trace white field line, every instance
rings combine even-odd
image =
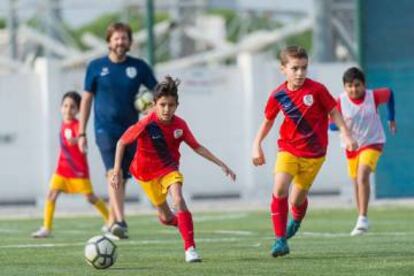
[[[245,213],[238,213],[234,214],[214,215],[206,215],[194,216],[194,220],[195,222],[216,221],[231,220],[243,218],[247,216],[249,214]],[[84,227],[83,228],[81,224],[79,224],[80,229],[79,230],[67,230],[56,228],[57,232],[67,233],[68,234],[72,234],[83,233],[82,229],[88,229],[88,227]],[[21,233],[24,232],[16,229],[10,229],[0,228],[0,233],[8,233],[6,234],[13,233]],[[140,226],[148,224],[153,224],[154,220],[158,222],[158,218],[154,218],[153,220],[145,222],[142,222],[138,225]]]
[[[313,232],[300,232],[297,237],[320,237],[333,238],[346,237],[350,237],[350,232],[348,233],[333,233]],[[377,232],[371,233],[373,232],[368,232],[361,236],[366,236],[364,235],[371,236],[410,236],[414,235],[414,233],[410,232]]]
[[[217,230],[212,232],[215,234],[223,234],[230,235],[245,236],[249,236],[254,235],[254,233],[250,231],[231,230],[230,230]]]
[[[200,216],[195,215],[193,219],[194,219],[195,222],[214,221],[221,221],[225,220],[238,219],[242,218],[247,217],[248,214],[246,213],[238,213],[234,214],[216,215],[198,215]]]
[[[196,234],[221,234],[226,235],[245,236],[251,236],[257,234],[251,231],[231,230],[220,230],[208,231],[200,230],[196,229]],[[177,235],[178,233],[177,229],[165,229],[158,231],[158,232],[162,234],[166,234]]]
[[[42,248],[65,247],[73,247],[84,246],[86,242],[67,243],[63,243],[25,244],[4,245],[0,246],[0,248],[8,249],[15,248],[13,249],[32,248]],[[136,245],[159,244],[174,244],[183,242],[178,238],[177,239],[165,240],[152,240],[122,241],[121,244],[124,245]],[[340,238],[347,237],[351,238],[349,233],[334,233],[312,232],[303,232],[298,235],[298,238],[315,237],[336,238]],[[205,243],[221,243],[246,242],[247,240],[239,236],[238,238],[233,237],[231,238],[197,238],[195,241]],[[367,233],[364,235],[373,236],[410,236],[414,235],[414,232],[381,232],[379,233]],[[275,238],[267,236],[265,237],[261,236],[256,238],[263,240],[272,240]],[[260,246],[261,243],[256,241],[252,246],[255,247]],[[246,237],[248,235],[243,235]]]
[[[56,243],[34,244],[24,244],[6,245],[0,246],[0,248],[40,248],[63,247],[72,247],[83,246],[87,243],[86,242],[68,243]],[[164,244],[169,243],[167,244],[183,243],[179,238],[172,240],[153,240],[131,241],[122,241],[122,245],[137,245],[158,244]],[[235,238],[200,238],[195,240],[198,242],[214,243],[229,242],[238,242],[242,240]]]
[[[72,235],[76,235],[85,233],[85,230],[58,230],[54,231],[54,232],[66,234]]]
[[[236,213],[234,214],[213,215],[202,215],[204,214],[198,215],[196,213],[193,217],[194,222],[199,223],[197,222],[214,221],[219,221],[234,220],[246,217],[249,215],[246,213]],[[159,223],[159,221],[156,215],[154,215],[154,217],[149,220],[142,221],[138,223],[129,224],[127,225],[132,226],[136,225],[138,227],[145,225],[149,225],[154,223],[155,222]]]
[[[0,233],[11,234],[19,233],[23,233],[23,231],[15,229],[10,229],[0,228]]]

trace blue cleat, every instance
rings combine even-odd
[[[296,234],[300,227],[301,223],[301,221],[297,221],[293,219],[290,219],[288,224],[287,231],[287,239],[289,239],[293,237]]]
[[[280,238],[277,238],[274,243],[271,250],[271,255],[274,257],[283,256],[289,254],[289,248],[287,243],[287,239],[284,237]]]

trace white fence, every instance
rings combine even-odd
[[[158,72],[159,78],[168,73],[181,79],[179,115],[185,118],[200,142],[225,161],[238,173],[238,181],[234,184],[226,179],[220,169],[193,153],[184,144],[182,148],[182,170],[185,176],[186,195],[195,198],[214,196],[240,196],[247,199],[269,196],[272,185],[272,171],[276,149],[277,127],[281,121],[279,117],[276,126],[264,143],[267,163],[264,167],[254,168],[251,164],[250,157],[252,141],[263,117],[263,107],[270,91],[283,80],[276,61],[264,54],[254,56],[247,54],[239,56],[237,66],[219,66],[201,67],[171,72]],[[58,136],[60,120],[59,107],[61,97],[65,91],[75,89],[81,91],[83,85],[84,69],[63,72],[56,61],[39,61],[34,73],[0,75],[0,177],[2,184],[0,188],[0,202],[32,201],[43,198],[47,190],[49,178],[54,169],[58,151]],[[330,135],[330,143],[327,160],[312,190],[316,192],[337,192],[349,182],[346,176],[344,156],[338,145],[338,138],[336,133]],[[341,75],[348,64],[315,64],[310,67],[310,77],[325,83],[335,96],[341,91]],[[96,192],[100,195],[106,196],[106,188],[103,165],[93,140],[93,117],[89,121],[88,131],[90,144],[89,159],[92,178]],[[133,197],[142,193],[136,185],[129,185],[128,195]]]

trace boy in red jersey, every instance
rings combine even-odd
[[[268,99],[265,111],[265,118],[256,136],[253,146],[252,161],[255,166],[259,166],[265,164],[265,159],[261,144],[264,139],[271,129],[278,112],[282,111],[285,116],[283,123],[280,129],[280,137],[278,141],[279,150],[274,172],[274,183],[270,208],[275,238],[271,251],[273,257],[282,256],[289,253],[287,239],[295,235],[306,212],[308,203],[307,198],[308,191],[325,159],[327,143],[328,114],[335,121],[344,136],[345,143],[349,149],[356,149],[356,143],[350,135],[340,114],[336,108],[336,101],[329,93],[325,86],[306,77],[308,64],[308,57],[306,52],[303,48],[296,46],[291,46],[282,50],[280,54],[281,70],[286,77],[286,81],[273,91]],[[287,230],[289,188],[292,180],[294,184],[291,190],[290,200],[292,217]]]
[[[139,182],[148,197],[157,210],[160,222],[166,225],[177,227],[184,242],[185,256],[185,262],[199,262],[201,259],[195,249],[192,215],[188,209],[182,194],[183,176],[179,171],[179,161],[180,157],[179,146],[183,142],[190,146],[195,152],[221,167],[225,174],[234,181],[236,176],[230,168],[203,146],[198,143],[184,120],[174,114],[178,106],[178,98],[177,87],[179,82],[168,76],[155,87],[154,104],[154,111],[127,130],[122,136],[117,144],[114,169],[114,175],[111,183],[115,189],[119,188],[122,179],[121,166],[126,146],[137,141],[137,151],[130,167],[130,172]],[[166,201],[167,193],[171,195],[178,213],[174,214]]]
[[[382,152],[383,146],[386,140],[385,135],[377,109],[380,104],[387,104],[389,127],[392,134],[396,133],[395,109],[393,92],[388,88],[381,88],[372,90],[366,89],[364,72],[354,66],[344,72],[343,81],[345,92],[341,94],[338,100],[338,109],[342,114],[346,124],[358,144],[358,149],[354,151],[345,150],[348,163],[348,172],[353,181],[357,209],[359,215],[355,226],[351,233],[351,236],[361,235],[368,231],[369,224],[367,214],[370,195],[370,174],[375,171],[377,163]],[[331,124],[331,129],[335,130],[335,126]]]
[[[95,206],[106,222],[108,219],[108,211],[104,202],[95,195],[93,191],[92,185],[89,179],[89,171],[85,154],[81,153],[77,145],[78,133],[78,127],[79,123],[76,117],[80,107],[81,97],[77,92],[71,91],[64,94],[61,106],[61,113],[63,119],[60,132],[60,144],[61,146],[57,168],[50,181],[50,187],[45,205],[44,214],[44,222],[42,227],[37,231],[31,234],[33,238],[45,238],[51,235],[52,226],[56,200],[61,192],[68,193],[79,193],[84,194],[87,200]]]

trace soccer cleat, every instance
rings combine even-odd
[[[35,238],[47,238],[51,236],[51,231],[43,227],[42,227],[37,231],[32,233],[32,237]]]
[[[120,239],[128,239],[127,230],[127,228],[123,227],[118,223],[114,223],[111,227],[110,230],[111,234],[119,238]]]
[[[287,239],[289,239],[295,235],[299,229],[301,224],[301,221],[297,221],[293,219],[290,219],[288,224],[287,231]]]
[[[365,234],[368,230],[369,229],[363,228],[359,228],[355,227],[351,232],[350,235],[353,236],[359,236]]]
[[[194,247],[189,247],[185,252],[185,261],[189,263],[197,262],[201,262],[201,258]]]
[[[122,221],[118,223],[121,227],[123,227],[126,233],[128,232],[128,226],[125,220]]]
[[[284,237],[280,238],[277,238],[274,243],[271,250],[271,255],[274,257],[283,256],[289,254],[290,251],[287,243],[287,239]]]
[[[360,218],[359,218],[356,225],[352,231],[351,231],[350,235],[353,236],[357,236],[365,234],[368,231],[369,225],[368,219],[366,217],[362,217]]]
[[[103,225],[101,229],[101,231],[104,235],[108,233],[110,233],[110,226],[104,225]]]
[[[113,241],[117,241],[121,239],[120,238],[114,235],[110,232],[106,232],[105,234],[104,232],[104,236],[108,238]]]

